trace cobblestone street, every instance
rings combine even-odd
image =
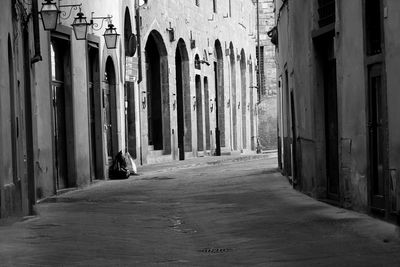
[[[286,178],[276,171],[276,159],[264,156],[252,160],[240,158],[230,160],[208,161],[203,159],[203,163],[171,166],[164,168],[153,169],[149,166],[141,170],[141,175],[132,177],[128,180],[99,182],[90,187],[70,192],[54,198],[50,198],[37,206],[38,215],[21,221],[0,226],[0,256],[2,266],[398,266],[400,262],[400,241],[397,227],[369,216],[338,208],[319,202],[292,189]]]

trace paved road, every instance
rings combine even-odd
[[[122,181],[108,181],[98,183],[88,188],[68,193],[38,205],[39,216],[10,225],[0,225],[0,266],[400,266],[400,240],[397,227],[361,214],[333,207],[316,201],[292,189],[285,178],[276,172],[275,159],[264,159],[250,161],[225,162],[188,168],[170,168],[166,171],[151,172]]]

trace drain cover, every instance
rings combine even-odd
[[[232,249],[230,248],[203,248],[205,249],[201,249],[200,252],[205,253],[224,253],[232,251]]]

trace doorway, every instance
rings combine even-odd
[[[251,150],[254,151],[255,149],[255,142],[256,140],[254,132],[254,124],[255,126],[254,119],[254,95],[253,76],[253,67],[251,63],[249,66],[249,71],[250,97],[250,110],[249,108],[250,116],[250,126],[251,146]]]
[[[114,64],[112,58],[108,56],[106,63],[105,75],[104,80],[103,97],[104,127],[106,143],[106,155],[108,166],[111,166],[114,157],[118,151],[117,126],[117,120],[116,97],[116,77]]]
[[[230,54],[230,72],[231,78],[230,76],[231,82],[231,101],[230,105],[232,118],[232,139],[233,139],[231,143],[233,150],[237,151],[238,147],[237,126],[237,102],[236,81],[236,62],[234,48],[232,43],[230,43],[229,52],[230,50],[229,56]]]
[[[369,163],[370,182],[371,202],[371,206],[374,210],[384,212],[386,200],[386,179],[385,173],[386,165],[385,144],[386,146],[385,132],[386,112],[384,107],[385,99],[383,91],[382,64],[373,64],[368,69],[368,133],[369,153],[368,157]]]
[[[292,146],[291,157],[292,157],[291,161],[292,171],[292,180],[293,184],[296,184],[297,182],[297,142],[296,121],[295,102],[294,93],[292,90],[290,93],[290,98],[291,122],[291,126]]]
[[[51,43],[51,63],[52,85],[53,129],[54,144],[55,176],[55,180],[56,190],[60,190],[69,187],[74,186],[73,181],[69,179],[69,162],[71,150],[72,136],[67,135],[67,129],[71,128],[72,123],[72,119],[70,115],[67,111],[71,105],[71,97],[70,93],[71,83],[70,56],[70,45],[68,40],[57,38],[52,38]]]
[[[211,147],[210,142],[211,137],[210,139],[211,134],[210,129],[210,104],[211,100],[209,97],[209,96],[208,78],[204,77],[203,81],[204,85],[204,103],[205,109],[205,135],[206,145],[205,149],[208,151]]]
[[[195,106],[196,104],[197,124],[197,150],[200,151],[204,151],[204,145],[203,118],[203,101],[202,96],[201,79],[199,75],[196,75],[195,77],[196,99],[196,101]]]
[[[99,59],[99,52],[97,44],[89,43],[88,47],[88,51],[89,73],[88,71],[89,79],[88,87],[89,105],[89,129],[90,133],[89,136],[90,158],[90,180],[92,181],[99,178],[100,173],[98,164],[99,160],[99,155],[103,154],[97,150],[100,146],[98,141],[101,140],[101,135],[98,134],[98,124],[100,117],[98,114],[100,113],[95,111],[99,109],[99,103],[97,103],[98,96],[100,91],[100,82]]]
[[[246,83],[247,85],[246,76],[246,58],[244,50],[242,48],[240,56],[240,65],[241,85],[241,92],[242,100],[241,98],[242,119],[242,149],[247,149],[247,131],[248,127],[247,118],[247,88]]]
[[[327,191],[329,199],[339,200],[339,169],[338,134],[338,118],[337,95],[336,68],[336,60],[332,58],[325,61],[324,72],[324,96],[325,118],[325,136],[326,158]]]
[[[175,58],[176,74],[177,115],[178,131],[178,143],[179,159],[184,161],[185,157],[185,152],[189,152],[192,151],[192,140],[191,117],[191,104],[190,85],[189,64],[189,60],[186,45],[182,39],[180,39],[177,46]]]
[[[164,155],[171,153],[171,139],[170,116],[169,84],[168,75],[169,71],[167,51],[161,36],[157,31],[153,30],[149,35],[145,48],[146,62],[146,73],[147,93],[147,100],[144,100],[147,105],[148,138],[148,150],[161,150]]]
[[[214,63],[215,92],[215,111],[216,117],[215,142],[216,146],[215,155],[220,157],[221,153],[221,147],[225,147],[225,102],[224,79],[224,68],[223,55],[220,41],[216,39],[215,44],[215,54],[216,60]]]

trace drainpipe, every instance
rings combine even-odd
[[[141,114],[142,114],[140,103],[140,84],[142,80],[142,64],[141,49],[141,45],[140,24],[140,8],[138,2],[138,0],[135,0],[135,19],[136,27],[137,45],[137,49],[136,51],[138,59],[138,73],[137,88],[139,103],[139,110],[138,114],[139,118],[139,134],[140,138],[139,142],[139,149],[140,165],[143,165],[143,160],[142,129],[142,118]]]
[[[34,64],[40,61],[42,61],[41,51],[40,44],[39,22],[38,5],[37,0],[32,0],[32,10],[33,26],[34,46],[34,48],[35,54],[31,60],[31,64]]]

